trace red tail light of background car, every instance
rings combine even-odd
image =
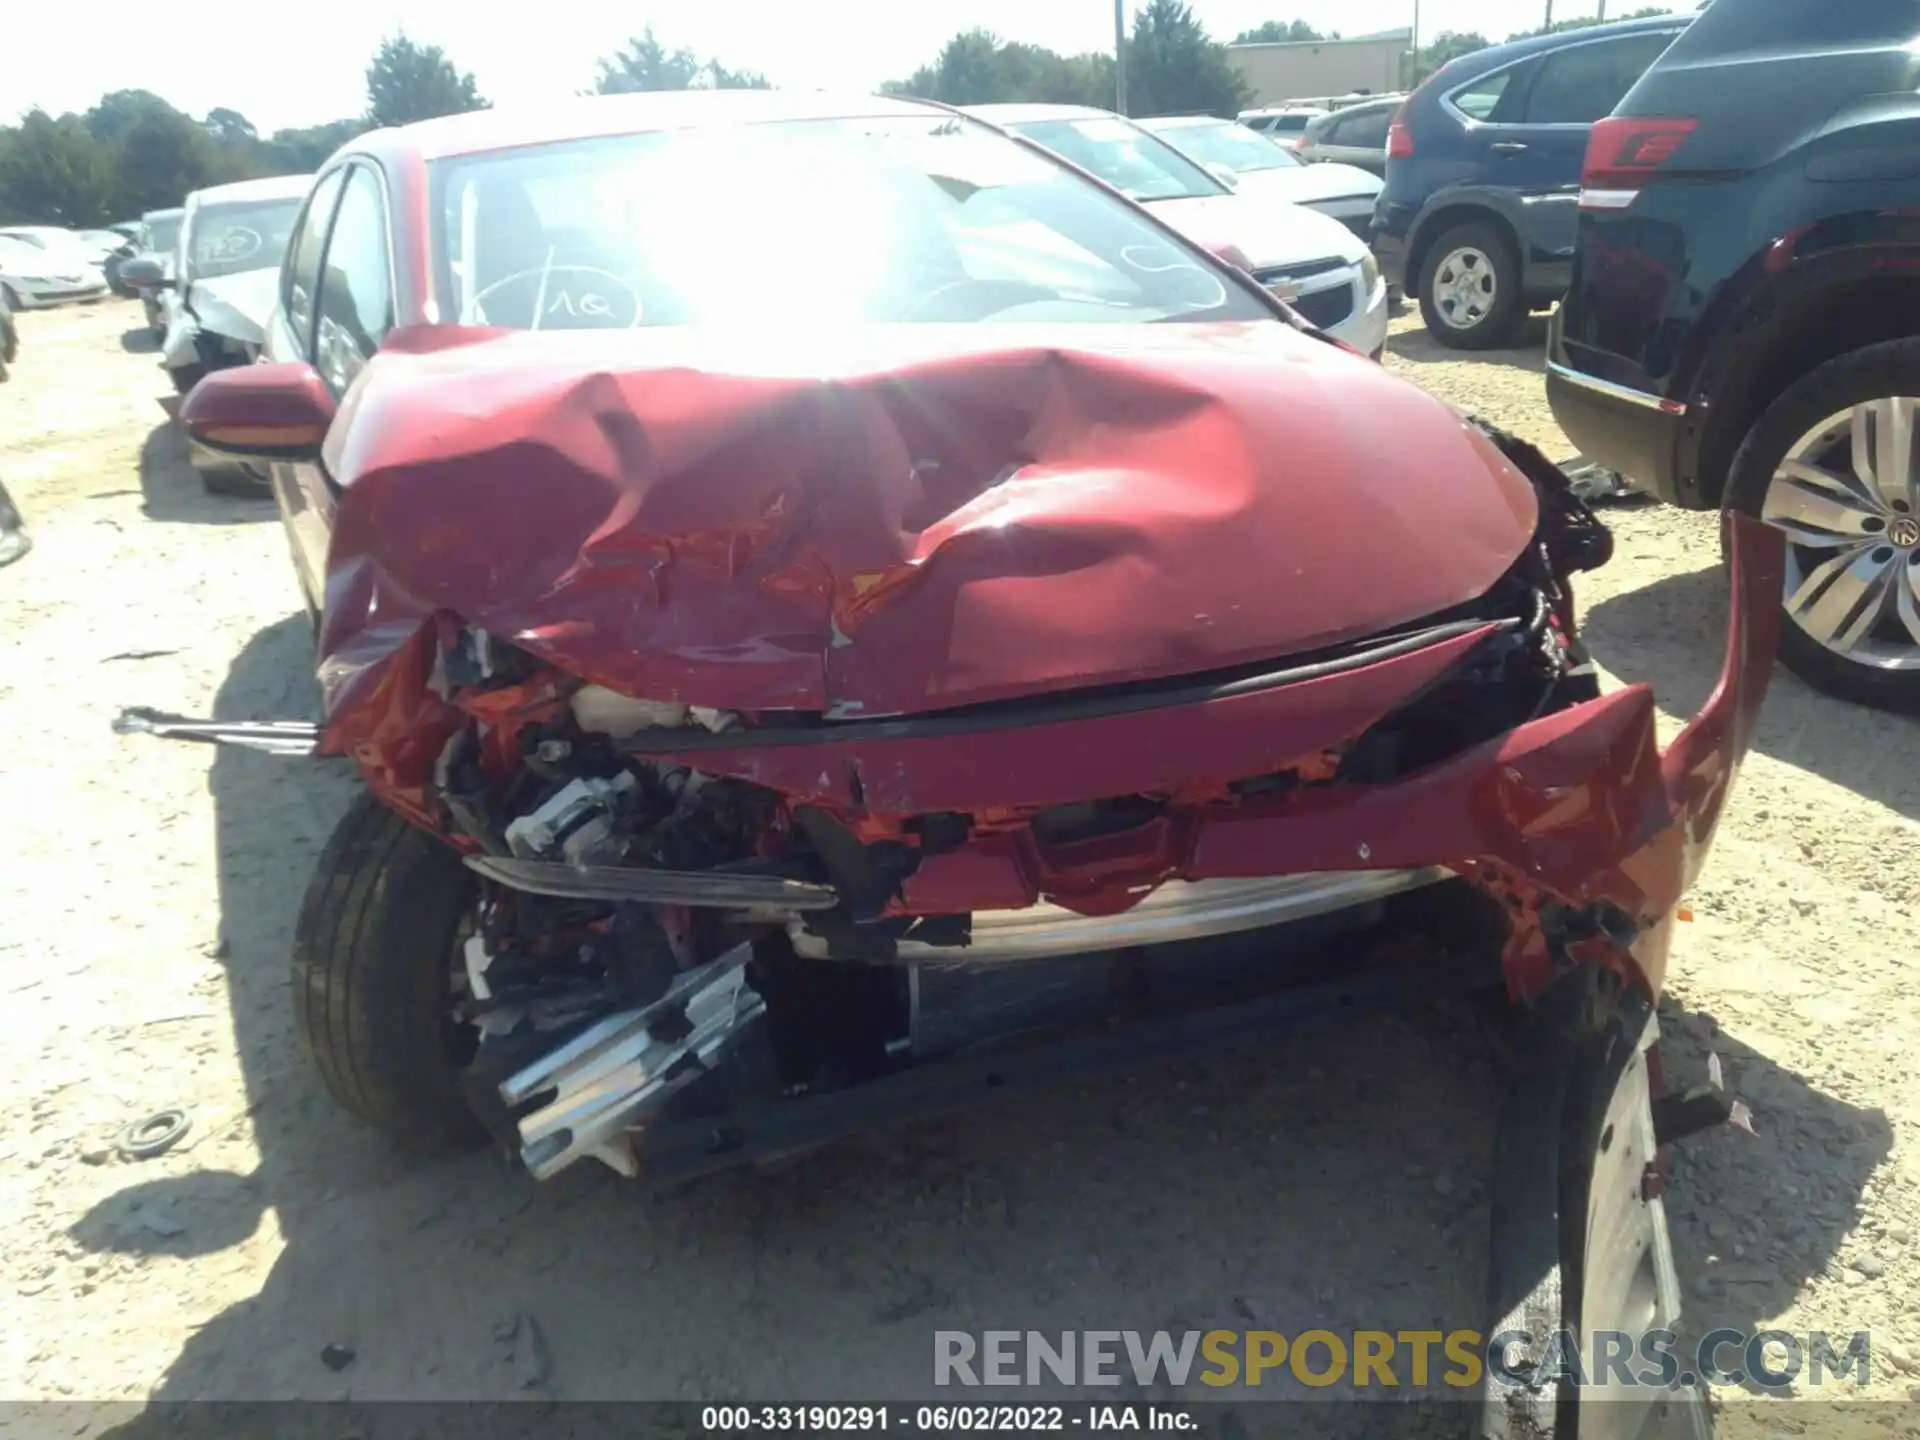
[[[1613,116],[1598,121],[1590,132],[1581,178],[1580,208],[1590,210],[1623,209],[1630,205],[1642,186],[1674,158],[1699,123],[1691,117],[1643,117]]]
[[[1415,146],[1411,131],[1403,119],[1409,102],[1404,102],[1395,112],[1388,131],[1387,157],[1391,159],[1412,157],[1415,153]]]

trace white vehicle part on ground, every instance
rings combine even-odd
[[[516,1107],[547,1095],[545,1102],[518,1121],[522,1160],[535,1178],[545,1180],[583,1158],[598,1158],[623,1175],[636,1176],[639,1166],[625,1132],[670,1094],[703,1073],[728,1043],[764,1012],[764,1000],[744,980],[752,946],[743,944],[701,967],[680,973],[665,996],[649,1006],[611,1015],[503,1081],[498,1089],[503,1102]]]

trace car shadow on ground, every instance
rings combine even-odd
[[[1710,695],[1723,663],[1727,595],[1724,571],[1715,566],[1676,574],[1595,604],[1582,618],[1582,634],[1598,661],[1624,681],[1650,683],[1663,708],[1680,716],[1696,714]],[[1857,706],[1818,693],[1776,665],[1754,742],[1755,749],[1885,804],[1904,816],[1920,818],[1920,748],[1920,720]],[[1846,727],[1850,743],[1840,746],[1832,741],[1836,727]]]
[[[1666,1202],[1683,1288],[1683,1331],[1690,1345],[1717,1328],[1756,1334],[1793,1305],[1805,1280],[1832,1269],[1864,1209],[1866,1184],[1887,1163],[1893,1146],[1893,1129],[1884,1111],[1857,1107],[1822,1092],[1720,1026],[1711,1011],[1691,1010],[1668,999],[1661,1011],[1661,1056],[1670,1084],[1684,1088],[1707,1078],[1709,1053],[1719,1056],[1728,1088],[1751,1107],[1753,1134],[1728,1125],[1693,1137],[1671,1150]],[[1837,1350],[1845,1350],[1844,1313],[1828,1313]]]
[[[1424,327],[1396,331],[1389,339],[1389,351],[1396,358],[1412,365],[1435,364],[1457,364],[1470,360],[1514,368],[1544,376],[1547,316],[1534,314],[1525,321],[1510,346],[1479,351],[1452,349],[1442,344]]]
[[[160,405],[169,415],[153,428],[142,444],[138,465],[143,514],[156,521],[224,525],[254,523],[275,518],[277,513],[270,497],[236,497],[209,493],[189,458],[189,444],[171,415],[178,398],[167,396]]]
[[[160,339],[145,325],[122,332],[119,343],[124,352],[134,354],[148,354],[157,353],[160,348]]]
[[[154,1400],[956,1398],[931,1386],[936,1329],[1455,1329],[1482,1325],[1496,1048],[1468,1012],[1450,1006],[1337,1024],[1201,1061],[1153,1064],[1126,1078],[1021,1095],[940,1121],[865,1136],[767,1173],[719,1175],[673,1197],[654,1196],[590,1162],[539,1185],[503,1155],[405,1158],[331,1105],[296,1044],[286,981],[291,930],[308,871],[358,781],[340,765],[221,750],[212,767],[226,977],[245,1108],[202,1127],[251,1125],[257,1152],[209,1143],[196,1172],[134,1184],[95,1206],[71,1232],[86,1248],[212,1258],[272,1225],[282,1245],[262,1286],[198,1327],[150,1394]],[[1885,1122],[1841,1104],[1715,1032],[1736,1077],[1768,1069],[1761,1147],[1703,1166],[1702,1223],[1724,1213],[1779,1229],[1779,1273],[1723,1294],[1751,1322],[1830,1260],[1848,1229],[1862,1180],[1886,1149]],[[214,707],[219,718],[317,714],[307,620],[295,615],[258,633],[234,662]],[[1788,1133],[1819,1143],[1860,1133],[1823,1162],[1821,1208],[1788,1209],[1741,1169]],[[1270,1407],[1247,1434],[1381,1434],[1381,1406]],[[150,1411],[113,1434],[177,1435],[180,1410]],[[1172,1398],[1157,1388],[1122,1387],[1111,1400]],[[334,1414],[330,1435],[381,1429]],[[329,1345],[353,1352],[337,1374],[321,1357]],[[474,1434],[471,1410],[445,1433]],[[1682,1267],[1699,1263],[1690,1234]]]

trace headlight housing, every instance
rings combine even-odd
[[[1360,261],[1360,269],[1365,291],[1370,295],[1381,283],[1381,272],[1379,264],[1374,255],[1369,251],[1364,254]]]

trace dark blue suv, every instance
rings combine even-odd
[[[1450,348],[1481,349],[1506,343],[1530,310],[1550,305],[1566,292],[1576,240],[1581,169],[1590,127],[1613,108],[1694,17],[1672,15],[1596,26],[1517,41],[1462,56],[1437,70],[1408,97],[1390,128],[1385,184],[1376,207],[1374,246],[1388,279],[1419,300],[1428,330]]]

